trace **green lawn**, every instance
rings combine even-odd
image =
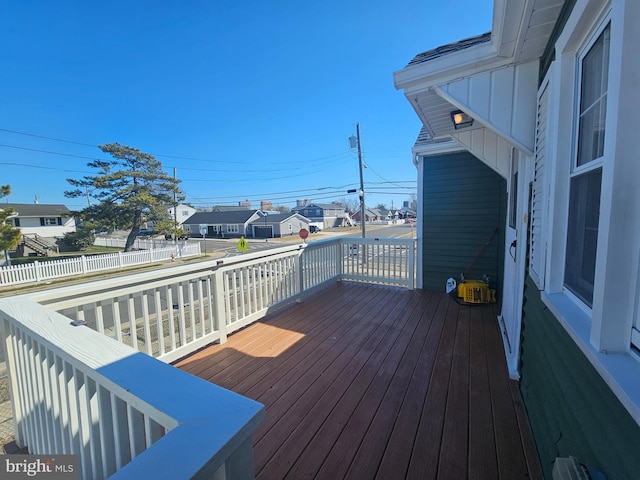
[[[124,250],[122,248],[98,246],[93,245],[82,251],[70,251],[62,252],[58,255],[46,257],[44,256],[14,257],[11,258],[11,265],[28,264],[36,261],[40,262],[53,261],[63,258],[71,258],[90,255],[110,253],[113,253]]]

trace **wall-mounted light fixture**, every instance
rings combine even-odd
[[[474,121],[474,119],[467,114],[460,110],[456,110],[451,112],[451,117],[455,130],[459,129],[472,126]]]

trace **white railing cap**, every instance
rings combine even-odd
[[[70,319],[26,298],[0,299],[0,319],[10,322],[59,357],[87,375],[144,414],[165,426],[169,432],[120,471],[115,478],[190,478],[205,469],[217,468],[243,442],[248,438],[264,416],[264,405],[201,379],[146,355],[88,328],[71,325]]]

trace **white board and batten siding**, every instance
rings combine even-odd
[[[475,156],[497,173],[504,178],[509,178],[510,170],[512,145],[494,132],[486,128],[463,131],[452,135],[456,140]]]
[[[505,139],[528,155],[532,155],[534,150],[534,136],[536,116],[536,99],[533,92],[537,92],[538,68],[538,60],[524,64],[507,66],[457,79],[435,87],[435,92],[453,105],[464,111],[486,127]]]

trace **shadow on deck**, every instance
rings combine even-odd
[[[257,479],[309,478],[392,479],[404,478],[421,479],[499,479],[540,478],[540,471],[516,383],[509,380],[494,305],[462,306],[442,292],[438,292],[345,283],[337,284],[300,303],[254,324],[228,338],[226,344],[210,346],[176,363],[179,368],[265,404],[267,416],[254,435],[255,469]]]

